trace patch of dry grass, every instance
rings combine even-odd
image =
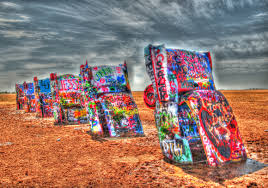
[[[16,104],[16,95],[14,94],[0,94],[0,104]]]

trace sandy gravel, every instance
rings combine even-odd
[[[208,187],[212,186],[243,187],[268,187],[268,166],[252,173],[243,175],[239,174],[231,175],[235,168],[225,168],[225,171],[218,168],[211,169],[203,165],[197,167],[180,167],[172,165],[164,161],[161,152],[154,123],[153,111],[144,106],[142,92],[134,92],[134,97],[138,105],[146,137],[127,139],[93,140],[87,133],[86,125],[58,127],[53,125],[53,119],[39,119],[33,114],[15,110],[15,95],[0,95],[0,187],[7,187],[27,186],[46,187],[50,186],[65,187],[77,186],[102,187],[172,187],[184,186],[189,187]],[[223,91],[233,109],[237,119],[239,127],[249,158],[268,165],[268,91]]]

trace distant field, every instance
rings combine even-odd
[[[16,95],[14,94],[0,94],[0,104],[16,104]]]

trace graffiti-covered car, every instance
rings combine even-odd
[[[24,108],[25,112],[36,112],[36,103],[34,89],[34,84],[32,83],[28,83],[24,82],[23,84],[24,90],[24,105],[23,110]]]
[[[48,117],[53,117],[52,100],[51,90],[50,85],[50,80],[49,78],[43,79],[39,79],[36,77],[34,77],[34,85],[36,101],[36,112],[37,117],[43,117],[41,118]]]
[[[16,109],[19,110],[23,110],[24,102],[24,88],[23,84],[17,84],[15,85],[16,95]]]
[[[83,92],[81,77],[70,74],[67,74],[58,76],[54,73],[51,73],[50,77],[50,81],[52,98],[53,113],[56,125],[73,124],[83,124],[88,122],[86,111],[84,107],[84,99],[82,94]]]
[[[172,162],[183,163],[189,163],[205,161],[211,166],[217,166],[232,161],[240,161],[246,159],[246,153],[233,112],[226,99],[221,92],[216,90],[212,74],[212,62],[209,52],[198,52],[175,49],[166,49],[164,45],[156,46],[150,45],[145,48],[145,62],[147,72],[153,84],[146,88],[144,95],[144,100],[148,107],[155,109],[155,119],[161,148],[165,158]]]
[[[98,135],[106,137],[140,136],[144,135],[142,126],[138,112],[138,109],[132,95],[128,79],[127,67],[126,63],[115,66],[110,65],[94,66],[90,66],[86,63],[85,65],[81,65],[80,70],[80,74],[82,78],[85,98],[85,106],[87,110],[91,133],[94,135]]]

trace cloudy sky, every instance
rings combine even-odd
[[[41,78],[47,78],[50,72],[78,74],[80,64],[85,63],[86,58],[91,65],[102,64],[120,64],[126,59],[128,63],[132,90],[143,90],[150,82],[145,70],[143,52],[144,47],[150,43],[157,44],[164,44],[169,48],[210,51],[213,57],[213,73],[217,88],[224,89],[268,88],[268,0],[191,0],[169,0],[100,0],[57,0],[12,0],[0,1],[0,91],[14,91],[14,86],[16,82],[31,81],[34,76]]]

